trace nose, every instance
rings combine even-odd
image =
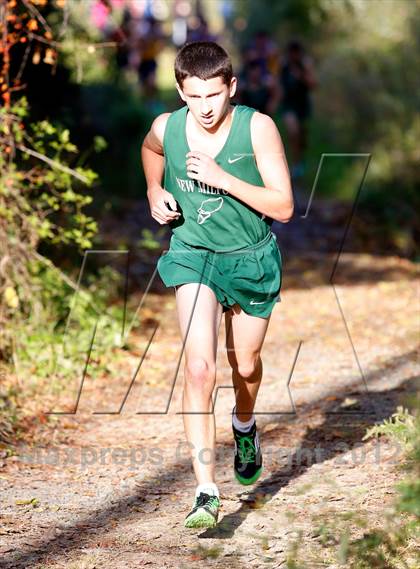
[[[207,100],[202,98],[201,103],[200,111],[202,115],[206,115],[210,113],[211,112],[211,108]]]

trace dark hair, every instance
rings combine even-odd
[[[175,76],[178,83],[182,88],[183,80],[190,77],[197,77],[203,80],[221,76],[225,84],[230,85],[233,74],[231,61],[227,53],[221,46],[214,42],[208,41],[199,41],[189,43],[183,46],[177,54],[175,61]]]

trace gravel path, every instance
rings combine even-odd
[[[139,354],[130,351],[119,365],[118,371],[94,382],[87,381],[77,414],[55,416],[38,429],[37,444],[21,444],[0,470],[1,505],[0,516],[0,568],[66,568],[70,569],[164,567],[286,567],[286,556],[296,542],[307,551],[308,568],[319,566],[310,552],[320,550],[317,523],[321,518],[357,509],[379,524],[394,498],[394,482],[398,480],[401,449],[384,439],[362,441],[366,428],[390,416],[418,386],[418,284],[415,264],[397,258],[342,251],[334,276],[334,287],[328,281],[338,255],[327,251],[307,253],[304,248],[282,249],[285,268],[282,301],[276,305],[263,349],[264,377],[256,411],[265,463],[264,475],[251,489],[234,482],[232,468],[233,452],[230,419],[233,397],[229,368],[224,349],[224,324],[220,332],[218,358],[218,389],[215,407],[218,451],[217,480],[221,492],[222,506],[219,525],[213,530],[187,530],[182,523],[192,503],[195,482],[184,442],[181,408],[182,364],[177,375],[180,346],[172,291],[165,298],[151,293],[143,309],[160,325],[121,414],[92,415],[92,410],[117,409],[139,362]],[[144,343],[150,336],[150,326],[141,333],[138,329],[129,343]],[[281,248],[287,228],[276,226]],[[324,567],[339,567],[325,552]],[[177,378],[167,414],[165,410],[176,374]]]

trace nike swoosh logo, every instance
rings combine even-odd
[[[228,159],[228,163],[231,164],[236,162],[240,160],[246,156],[244,155],[242,155],[238,157],[233,159],[229,158]]]
[[[256,302],[252,300],[250,302],[251,305],[264,304],[265,302],[266,301],[260,302]]]

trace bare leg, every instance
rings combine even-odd
[[[232,309],[225,313],[227,347],[227,356],[232,369],[232,378],[235,391],[236,405],[236,415],[240,421],[245,422],[251,419],[262,377],[263,366],[260,354],[268,326],[270,318],[260,318],[247,314],[236,304]]]
[[[182,336],[185,341],[185,378],[183,394],[183,417],[186,436],[187,441],[190,445],[194,471],[199,485],[206,482],[215,482],[215,419],[212,410],[212,395],[216,379],[216,365],[217,341],[222,313],[222,307],[218,302],[213,291],[205,285],[196,283],[189,283],[177,287],[176,296],[178,317]]]

